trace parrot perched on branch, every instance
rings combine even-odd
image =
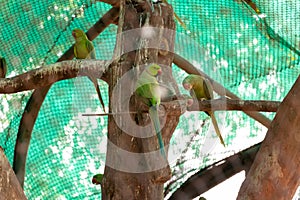
[[[184,88],[189,91],[190,91],[190,94],[193,98],[201,101],[202,100],[208,100],[213,99],[213,91],[211,83],[206,78],[199,75],[195,75],[194,74],[186,76],[182,83]],[[213,125],[217,135],[219,138],[221,143],[225,146],[225,144],[220,132],[214,113],[215,112],[209,111],[205,112],[207,114],[211,117]]]
[[[77,28],[72,31],[72,36],[73,36],[75,40],[74,49],[74,56],[78,59],[96,59],[95,51],[94,46],[91,41],[87,38],[86,34],[82,30]],[[97,92],[97,94],[101,104],[104,111],[105,113],[105,108],[103,100],[97,80],[94,76],[89,74],[88,77],[93,83],[95,88]]]
[[[7,66],[5,58],[1,57],[0,58],[0,78],[5,78],[7,71]]]
[[[136,94],[141,97],[145,98],[145,103],[150,107],[149,110],[149,114],[153,124],[157,137],[161,154],[166,158],[166,154],[164,149],[164,145],[161,132],[158,110],[161,100],[160,87],[156,77],[162,73],[161,68],[159,65],[155,64],[149,64],[141,74],[137,81],[136,90]]]

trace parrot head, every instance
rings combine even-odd
[[[103,174],[97,174],[93,176],[92,181],[93,184],[97,185],[101,184],[103,178]]]
[[[155,64],[150,64],[152,65],[147,66],[145,70],[151,75],[153,76],[157,76],[161,74],[162,72],[161,67],[159,65]]]
[[[72,36],[73,36],[75,40],[79,39],[83,37],[86,37],[86,35],[84,31],[80,29],[77,28],[72,31]]]
[[[188,76],[183,80],[182,84],[185,90],[191,90],[193,87],[192,83],[191,76]]]

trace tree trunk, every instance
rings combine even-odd
[[[300,122],[300,75],[299,77],[294,85],[279,107],[276,115],[258,153],[242,186],[239,192],[237,200],[250,200],[255,199],[274,200],[272,199],[281,200],[287,200],[292,199],[300,182]]]
[[[25,200],[27,199],[19,183],[17,178],[12,169],[4,153],[2,148],[0,146],[0,199],[19,200]]]
[[[131,1],[128,4],[121,0],[120,11],[119,27],[115,52],[115,59],[110,69],[109,93],[110,101],[110,112],[117,113],[124,113],[111,116],[108,119],[108,142],[106,159],[106,163],[102,185],[102,199],[163,199],[163,183],[170,179],[171,175],[171,171],[167,161],[160,153],[158,149],[158,143],[147,114],[143,114],[143,118],[138,121],[135,120],[136,116],[130,115],[129,111],[133,110],[138,111],[138,102],[131,98],[135,88],[135,82],[144,65],[152,63],[158,63],[162,68],[163,74],[161,82],[173,91],[178,91],[171,73],[171,66],[173,59],[174,39],[175,35],[174,32],[175,26],[173,18],[173,11],[170,5],[161,3],[153,4],[146,1]],[[179,121],[179,116],[169,115],[166,109],[164,115],[160,117],[162,129],[162,134],[165,146],[169,144],[170,139]]]

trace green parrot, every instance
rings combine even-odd
[[[149,64],[141,74],[137,81],[136,90],[136,94],[141,97],[145,98],[145,103],[150,107],[149,110],[149,114],[153,124],[158,140],[160,151],[162,155],[166,158],[166,154],[164,149],[164,145],[160,128],[160,123],[158,113],[158,108],[161,101],[160,87],[156,77],[162,73],[161,68],[159,65],[155,64]]]
[[[93,176],[92,181],[93,184],[97,185],[101,184],[103,178],[103,174],[97,174]]]
[[[205,78],[199,75],[197,75],[192,74],[190,75],[186,76],[182,83],[184,88],[189,91],[190,91],[190,95],[195,99],[200,100],[208,100],[213,99],[213,91],[211,83]],[[217,135],[219,138],[221,143],[225,146],[225,144],[220,132],[214,113],[215,112],[209,111],[205,112],[207,114],[211,117],[213,125]]]
[[[74,56],[78,59],[96,59],[95,51],[94,47],[92,43],[87,37],[85,33],[80,29],[77,28],[72,31],[72,36],[73,36],[75,40],[74,49]],[[105,113],[105,108],[103,100],[99,87],[97,80],[93,75],[89,74],[88,77],[93,83],[97,92],[97,94],[101,104],[104,111]]]
[[[7,66],[5,58],[1,57],[0,58],[0,78],[5,78],[7,71]]]

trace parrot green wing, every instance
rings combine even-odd
[[[73,50],[74,54],[74,57],[77,58],[78,58],[77,47],[75,43],[74,48],[74,52]]]
[[[155,83],[148,83],[143,85],[142,85],[136,89],[136,94],[140,96],[145,98],[147,100],[143,102],[145,103],[149,106],[155,106],[159,104],[160,104],[160,96],[158,90],[159,85]]]
[[[91,41],[87,39],[86,42],[86,46],[88,54],[89,53],[88,57],[91,59],[96,59],[96,56],[94,46]]]
[[[203,78],[203,87],[204,93],[206,97],[206,99],[213,99],[213,89],[211,83],[205,78]]]
[[[74,54],[75,58],[80,59],[96,59],[95,50],[93,45],[91,41],[90,41],[86,38],[82,38],[82,40],[78,42],[75,43],[74,48]]]

